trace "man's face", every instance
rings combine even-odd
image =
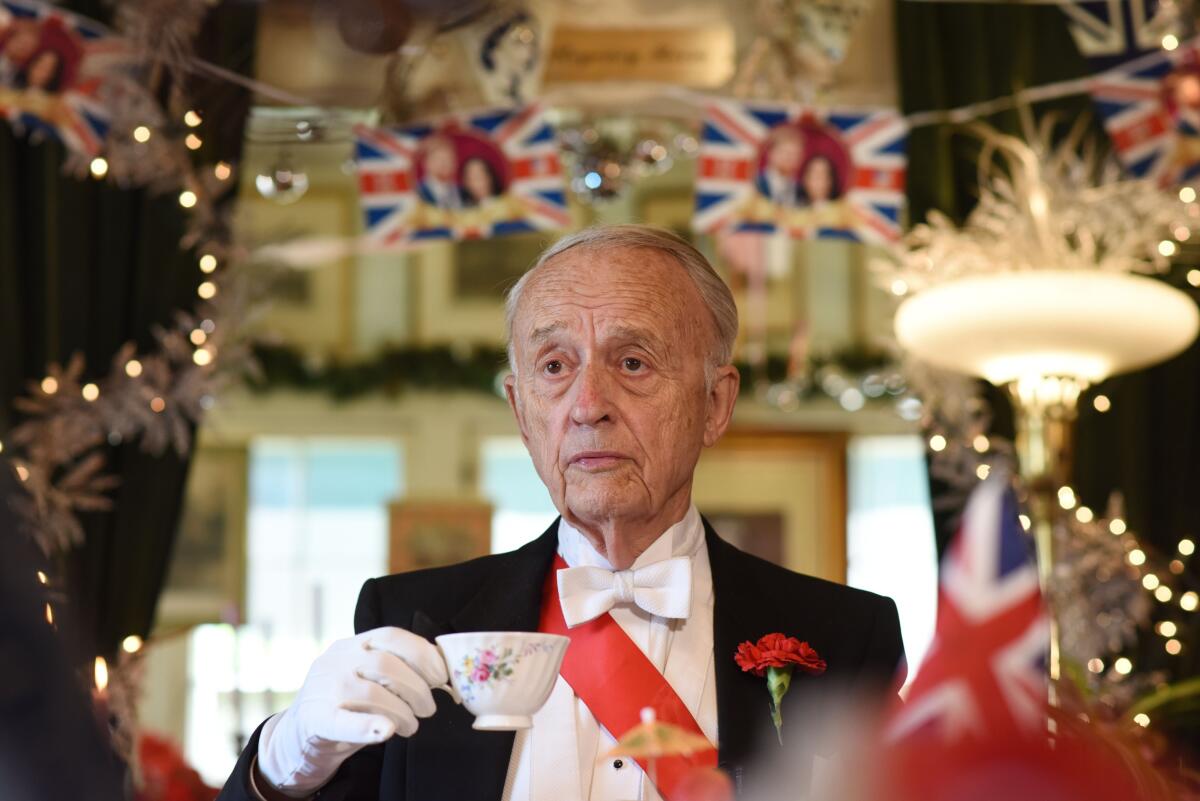
[[[778,173],[789,176],[793,176],[799,168],[803,154],[803,146],[798,135],[790,133],[782,133],[771,146],[767,157],[769,166]]]
[[[425,159],[425,169],[435,179],[445,182],[454,182],[457,166],[457,159],[453,145],[445,140],[437,140],[429,145]]]
[[[537,470],[559,511],[570,520],[595,525],[621,520],[647,520],[690,499],[692,473],[702,447],[713,444],[726,427],[736,391],[736,370],[719,370],[714,392],[706,388],[705,363],[713,334],[711,315],[684,269],[666,254],[640,249],[572,249],[546,263],[526,287],[513,324],[515,376],[505,385],[525,442]]]
[[[12,63],[23,64],[32,56],[40,41],[39,33],[33,26],[14,23],[14,29],[4,48],[4,54]]]

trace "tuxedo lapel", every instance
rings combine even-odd
[[[748,639],[756,639],[766,631],[771,603],[747,571],[747,556],[718,537],[708,521],[704,520],[714,590],[713,637],[718,716],[719,764],[741,786],[743,770],[754,751],[756,738],[762,735],[763,722],[768,719],[768,698],[764,680],[742,671],[733,659],[738,645]]]
[[[481,732],[471,728],[473,718],[465,708],[455,703],[444,692],[435,692],[438,710],[434,716],[423,721],[417,733],[408,743],[406,798],[427,801],[442,799],[457,801],[497,801],[501,798],[514,740],[513,732]],[[430,639],[445,633],[476,631],[536,631],[539,623],[542,592],[546,573],[550,568],[557,547],[557,524],[556,520],[541,537],[505,557],[505,561],[482,583],[477,593],[446,623],[440,623],[419,612],[414,615],[412,627],[414,632]]]

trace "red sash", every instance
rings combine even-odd
[[[605,729],[618,738],[640,722],[640,709],[649,706],[655,710],[657,720],[673,724],[700,736],[705,736],[686,706],[661,674],[610,615],[606,614],[569,630],[565,622],[558,595],[557,570],[569,567],[559,555],[546,579],[539,631],[567,636],[570,640],[561,670],[562,676]],[[717,751],[709,750],[686,757],[679,756],[656,759],[657,790],[666,801],[671,801],[681,779],[694,767],[717,767]],[[643,770],[647,770],[646,759],[637,759]]]

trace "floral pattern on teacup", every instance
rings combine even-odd
[[[476,690],[490,682],[497,682],[512,676],[514,668],[519,661],[519,657],[514,656],[511,647],[500,652],[491,648],[475,649],[474,654],[469,654],[463,658],[460,669],[454,671],[460,693],[466,701],[474,700]]]
[[[512,647],[501,650],[494,648],[478,648],[471,654],[464,656],[459,667],[454,670],[454,678],[460,694],[464,700],[469,702],[475,699],[477,691],[487,686],[512,677],[515,669],[523,657],[540,652],[554,651],[554,645],[540,642],[525,643],[519,653],[514,653]]]

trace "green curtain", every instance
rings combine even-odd
[[[179,247],[187,222],[173,194],[153,196],[143,190],[121,190],[103,182],[63,175],[64,148],[56,141],[31,142],[0,123],[0,333],[5,346],[0,365],[0,435],[19,421],[12,403],[30,381],[43,377],[50,362],[62,363],[76,351],[86,356],[86,381],[105,375],[112,357],[124,342],[134,340],[143,352],[153,347],[152,325],[170,323],[174,311],[193,307],[201,278],[196,255]],[[159,457],[143,453],[134,442],[107,448],[110,468],[120,479],[111,512],[85,514],[86,542],[63,561],[61,580],[69,598],[66,614],[79,625],[81,654],[113,654],[124,636],[149,634],[178,523],[189,460],[169,452]],[[205,159],[237,161],[249,98],[243,90],[198,81],[187,90],[207,119]],[[250,3],[225,3],[210,11],[197,53],[244,74],[252,71],[256,8]],[[67,4],[76,11],[104,21],[111,8],[95,0]]]
[[[1200,431],[1200,345],[1194,345],[1181,355],[1154,368],[1111,379],[1092,389],[1081,402],[1073,482],[1082,503],[1102,513],[1112,491],[1124,493],[1130,527],[1145,542],[1169,558],[1181,536],[1196,537],[1200,515]],[[1093,72],[1072,41],[1062,11],[1054,5],[1006,3],[943,3],[900,1],[896,3],[896,30],[901,104],[905,112],[950,108],[1010,94],[1022,88],[1085,76]],[[950,126],[933,126],[914,130],[910,138],[908,196],[911,220],[922,220],[929,209],[938,209],[961,221],[977,199],[976,166],[977,145]],[[1158,643],[1149,642],[1139,666],[1165,669],[1177,676],[1193,675],[1200,664],[1194,647],[1180,658],[1169,658]],[[1086,95],[1035,105],[1034,113],[1059,112],[1067,125],[1082,113],[1092,115],[1092,134],[1106,141]],[[994,409],[996,434],[1012,436],[1012,413],[1004,394],[988,386],[984,390]],[[939,553],[944,549],[961,510],[949,509],[935,514]],[[1187,247],[1166,281],[1197,295],[1184,279],[1187,262],[1195,262],[1193,249]],[[987,118],[992,125],[1011,133],[1021,133],[1017,112],[1009,111]],[[1091,398],[1099,392],[1112,398],[1112,410],[1102,415],[1091,406]],[[930,480],[935,498],[947,488]],[[1193,582],[1198,561],[1190,567]]]

